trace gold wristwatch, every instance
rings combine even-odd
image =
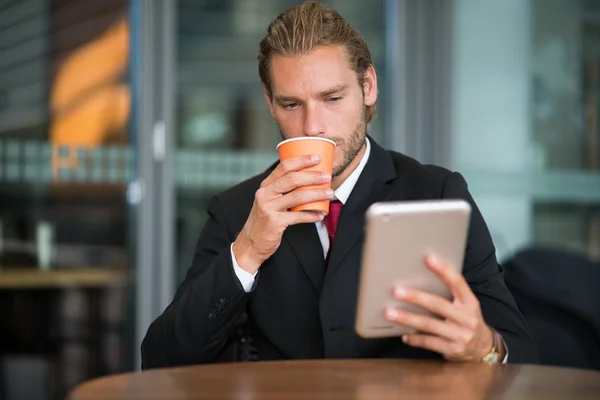
[[[500,361],[500,354],[498,350],[498,335],[494,329],[490,327],[492,334],[493,339],[493,343],[492,348],[489,353],[482,357],[482,361],[487,364],[491,365],[498,364]]]

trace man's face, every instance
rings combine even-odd
[[[322,137],[333,140],[337,144],[334,158],[333,177],[340,175],[349,165],[363,146],[366,133],[366,107],[375,104],[377,97],[377,89],[375,71],[371,66],[366,73],[364,87],[360,86],[355,72],[350,68],[347,54],[342,46],[319,46],[307,55],[294,57],[274,56],[271,61],[271,85],[272,93],[265,92],[272,116],[278,124],[284,139],[306,136]]]

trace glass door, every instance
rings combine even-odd
[[[178,0],[177,5],[177,24],[176,109],[175,168],[174,175],[176,191],[175,231],[177,283],[181,281],[190,265],[199,233],[206,219],[206,205],[211,196],[262,171],[277,160],[276,144],[281,140],[281,136],[269,113],[258,74],[257,52],[259,43],[272,19],[299,2],[282,0],[228,0],[224,1]],[[385,53],[385,30],[384,18],[386,1],[343,0],[325,2],[338,10],[367,40],[374,58],[382,94],[378,103],[378,111],[383,114],[388,107],[384,99],[387,76]],[[385,140],[386,124],[382,118],[377,118],[371,126],[370,133],[377,140]]]
[[[5,0],[0,3],[0,311],[4,322],[0,324],[1,398],[63,398],[76,384],[93,377],[127,370],[132,365],[128,300],[128,293],[135,239],[129,235],[129,205],[126,193],[135,171],[136,149],[131,143],[130,14],[127,0],[92,2],[85,0]]]

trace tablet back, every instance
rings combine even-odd
[[[424,262],[427,255],[435,255],[445,260],[458,271],[462,271],[464,254],[471,210],[469,203],[463,200],[429,200],[410,202],[389,202],[375,203],[366,212],[366,234],[361,268],[355,329],[359,335],[366,338],[398,336],[415,331],[389,322],[383,317],[386,306],[394,306],[409,311],[430,314],[424,310],[395,300],[392,296],[392,290],[398,284],[435,294],[450,299],[450,293],[443,281],[428,268]]]

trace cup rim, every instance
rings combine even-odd
[[[276,147],[277,151],[278,150],[280,146],[289,142],[307,140],[317,140],[324,141],[328,142],[332,144],[336,147],[336,143],[333,141],[329,139],[318,137],[311,137],[303,136],[301,137],[291,138],[283,141],[279,143]]]

